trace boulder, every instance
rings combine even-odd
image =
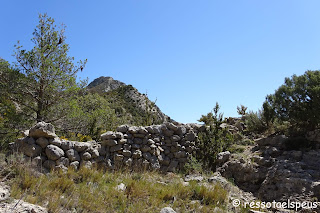
[[[75,161],[70,163],[70,167],[76,170],[78,169],[80,164],[79,161]]]
[[[111,139],[107,139],[109,140],[104,140],[102,141],[102,145],[109,146],[114,146],[118,144],[117,140]]]
[[[80,159],[80,156],[77,151],[73,149],[70,149],[66,151],[66,155],[69,159],[71,162],[76,161],[80,161],[81,157]]]
[[[36,140],[36,144],[38,144],[41,148],[45,148],[49,143],[48,139],[44,138],[45,137],[41,137]]]
[[[54,145],[49,145],[47,146],[45,151],[47,156],[49,160],[53,160],[53,161],[57,160],[61,157],[64,156],[64,151],[60,148]]]
[[[43,122],[39,122],[29,130],[29,136],[35,138],[45,137],[46,138],[53,138],[57,137],[55,133],[55,130],[53,125],[49,123],[46,123],[42,121]]]
[[[122,125],[116,128],[118,129],[115,129],[119,132],[126,133],[128,131],[129,127],[128,125]]]
[[[142,156],[142,152],[139,150],[137,150],[133,152],[132,157],[135,158],[141,158]]]
[[[227,152],[222,152],[218,153],[216,161],[217,164],[222,164],[229,160],[230,156],[231,155],[229,151],[225,151]]]
[[[56,165],[58,166],[62,165],[66,167],[70,166],[69,165],[69,161],[70,162],[68,158],[64,157],[62,157],[57,160],[56,161]]]
[[[28,145],[30,144],[24,144],[23,148],[23,152],[26,156],[31,157],[35,157],[40,155],[42,151],[42,148],[36,144]]]
[[[91,144],[87,142],[75,142],[74,145],[75,150],[79,152],[80,152],[87,150],[90,146],[91,148]]]
[[[74,143],[76,142],[63,140],[61,144],[61,148],[64,150],[67,150],[75,148],[74,147]]]
[[[116,139],[117,138],[115,133],[111,131],[109,131],[107,132],[102,134],[101,136],[101,140]]]
[[[80,156],[82,160],[86,160],[84,161],[90,160],[92,156],[91,155],[89,152],[82,152]]]

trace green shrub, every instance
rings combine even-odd
[[[217,102],[213,110],[206,115],[202,115],[199,121],[204,123],[208,127],[205,132],[201,132],[197,135],[199,140],[197,144],[198,148],[197,155],[197,159],[202,162],[204,168],[209,169],[214,169],[216,159],[219,152],[226,151],[229,146],[234,142],[233,135],[229,133],[227,129],[222,129],[220,126],[223,120],[223,114],[219,112],[220,107]]]
[[[294,75],[290,78],[285,78],[285,83],[277,89],[273,95],[268,95],[264,104],[264,109],[268,111],[270,116],[268,117],[272,117],[272,113],[281,120],[290,122],[291,133],[296,134],[302,134],[307,131],[312,130],[319,127],[320,121],[320,75],[320,71],[306,71],[304,75],[298,76]]]

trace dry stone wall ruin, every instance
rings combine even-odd
[[[196,125],[188,124],[183,124],[165,123],[161,125],[156,125],[144,127],[140,127],[124,125],[118,127],[116,132],[107,132],[101,135],[101,142],[92,141],[90,142],[80,142],[61,139],[56,135],[53,125],[43,122],[39,122],[26,133],[26,137],[18,139],[12,146],[36,163],[48,169],[56,169],[54,168],[66,169],[70,167],[77,169],[82,166],[89,167],[96,166],[113,170],[113,169],[128,168],[134,170],[140,170],[145,169],[167,171],[173,172],[182,169],[187,162],[190,156],[196,149],[197,134],[200,127]]]

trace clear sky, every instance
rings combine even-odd
[[[225,116],[237,116],[236,107],[242,104],[255,111],[261,107],[266,95],[272,93],[284,82],[284,78],[294,74],[301,75],[307,70],[315,70],[320,68],[320,1],[316,0],[170,0],[102,0],[98,1],[66,0],[12,0],[1,2],[0,25],[0,56],[10,62],[15,61],[11,54],[18,39],[27,50],[33,46],[30,40],[38,20],[38,13],[47,13],[59,23],[66,24],[67,42],[70,46],[70,55],[78,59],[88,59],[87,67],[78,75],[82,78],[89,77],[89,82],[100,76],[110,76],[127,84],[131,84],[143,93],[147,93],[150,99],[156,102],[162,111],[179,122],[196,122],[202,115],[210,111],[218,101]]]

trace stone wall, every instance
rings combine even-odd
[[[195,145],[199,126],[190,124],[185,125],[181,124],[166,123],[161,125],[156,125],[144,127],[139,127],[123,125],[118,127],[116,132],[107,132],[101,135],[102,142],[91,141],[89,142],[80,142],[64,140],[57,137],[51,124],[40,122],[26,132],[26,137],[18,139],[12,146],[38,164],[48,169],[60,168],[65,169],[70,166],[76,169],[82,166],[90,167],[94,165],[108,169],[114,169],[125,168],[141,170],[146,169],[166,171],[176,171],[183,168],[189,157],[196,149]]]

